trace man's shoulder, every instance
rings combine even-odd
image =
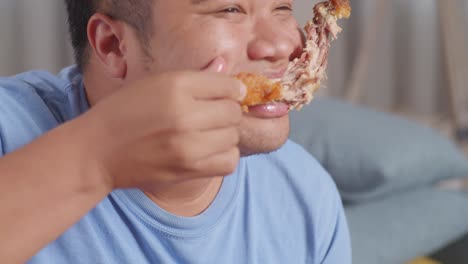
[[[0,138],[2,142],[4,152],[12,151],[71,118],[73,114],[70,107],[71,89],[73,79],[70,79],[72,72],[72,68],[67,68],[58,75],[42,71],[32,71],[23,73],[13,76],[0,78]]]
[[[6,77],[0,77],[0,100],[15,100],[12,102],[22,103],[28,100],[35,100],[39,99],[46,100],[49,98],[60,99],[60,97],[64,97],[68,89],[72,86],[71,75],[75,73],[74,67],[65,68],[65,69],[57,75],[51,73],[46,71],[30,71],[21,73],[14,76]]]

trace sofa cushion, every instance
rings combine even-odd
[[[353,263],[366,264],[388,264],[405,263],[418,256],[428,255],[456,240],[468,233],[468,193],[453,191],[439,190],[435,188],[422,188],[372,202],[345,207],[352,243]]]
[[[468,176],[468,160],[452,141],[439,134],[435,130],[397,116],[346,103],[338,100],[324,97],[317,99],[300,111],[291,112],[291,139],[304,146],[329,172],[334,179],[345,202],[359,202],[422,185],[429,184],[438,180],[456,177]]]

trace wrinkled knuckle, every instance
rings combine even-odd
[[[237,168],[239,162],[240,156],[239,152],[237,149],[231,153],[228,159],[224,161],[223,167],[225,170],[225,174],[230,174],[234,172]]]
[[[229,109],[234,113],[241,113],[241,109],[240,104],[236,101],[234,101],[230,100],[228,104],[229,105]]]
[[[233,122],[237,123],[240,122],[242,116],[242,112],[241,107],[239,103],[233,101],[229,101],[226,106],[227,111],[229,116],[232,118]]]
[[[179,147],[179,148],[173,150],[173,161],[177,166],[182,168],[185,170],[193,170],[194,164],[194,160],[193,158],[187,149],[183,147]]]
[[[240,121],[242,117],[243,114],[242,111],[241,105],[237,102],[232,102],[233,106],[233,116],[236,120]]]
[[[177,105],[181,103],[181,100],[187,96],[187,94],[185,90],[186,84],[185,77],[181,75],[174,75],[167,79],[169,80],[164,84],[166,86],[165,91],[166,89],[166,98],[164,98],[173,102],[173,103],[177,103]]]
[[[172,143],[171,156],[173,164],[184,171],[195,171],[197,168],[197,161],[195,153],[187,142],[186,138],[185,140],[180,136],[179,139],[175,139]]]
[[[232,162],[227,162],[224,167],[223,175],[224,173],[224,175],[228,175],[234,173],[237,167],[237,165]]]
[[[173,116],[176,117],[177,114],[181,105],[183,105],[183,95],[174,87],[169,84],[165,84],[168,85],[168,89],[165,89],[164,94],[161,94],[161,96],[164,96],[163,103],[162,103],[164,106],[164,110],[169,113]]]
[[[191,127],[190,123],[191,123],[189,118],[188,117],[178,116],[179,117],[175,117],[173,121],[173,128],[174,132],[179,133],[184,133],[190,131]]]
[[[174,180],[174,175],[166,171],[164,172],[159,173],[155,175],[153,177],[158,179],[158,183],[161,187],[162,186],[172,183]]]
[[[174,77],[173,83],[174,81],[174,86],[180,94],[185,95],[190,94],[191,90],[190,88],[193,87],[194,83],[194,76],[192,73],[188,72],[182,72],[184,73],[179,73],[175,79]]]
[[[173,161],[177,163],[181,162],[185,162],[187,158],[187,152],[184,146],[183,140],[180,136],[176,135],[171,135],[173,136],[168,137],[166,141],[167,149],[168,153],[171,157]]]
[[[230,129],[229,129],[227,137],[228,137],[229,141],[236,145],[239,143],[240,139],[240,137],[239,132],[237,128],[232,128]]]
[[[176,135],[169,135],[165,140],[165,146],[166,150],[170,153],[174,153],[178,152],[181,146],[180,142],[180,138]]]
[[[185,79],[184,75],[180,73],[168,73],[167,75],[168,79],[168,83],[171,87],[172,88],[179,88],[184,86],[186,82]]]
[[[199,172],[204,171],[205,167],[206,164],[201,160],[192,160],[191,162],[187,164],[187,169],[188,169],[193,172]]]

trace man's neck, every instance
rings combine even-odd
[[[147,196],[161,208],[177,216],[192,217],[200,214],[207,209],[214,200],[219,191],[223,181],[223,177],[215,177],[213,178],[209,178],[199,179],[173,185],[169,187],[147,189],[143,190]]]

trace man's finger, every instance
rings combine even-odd
[[[195,99],[200,100],[228,99],[230,99],[238,101],[242,101],[246,95],[247,89],[245,85],[240,81],[228,76],[216,74],[208,74],[197,80],[196,81],[192,79],[192,83],[190,86],[193,92],[192,94]]]
[[[171,144],[178,145],[180,149],[183,149],[183,159],[189,163],[183,164],[182,162],[178,162],[179,167],[180,166],[188,165],[185,169],[196,171],[200,168],[197,167],[197,161],[204,160],[214,155],[226,152],[238,146],[239,140],[239,132],[237,128],[233,127],[230,128],[226,128],[201,132],[188,133],[177,138],[177,141]],[[174,161],[178,159],[178,157],[174,157]]]
[[[246,88],[242,83],[238,83],[232,80],[224,75],[213,74],[207,76],[207,80],[201,81],[195,88],[195,92],[194,97],[199,100],[208,99],[215,99],[228,98],[240,101],[245,97],[246,93]],[[219,56],[210,61],[206,66],[201,69],[202,72],[217,73],[224,73],[226,69],[226,61],[223,57]]]
[[[218,73],[224,72],[224,71],[226,68],[226,62],[224,59],[224,58],[218,56],[214,59],[206,66],[203,69],[202,67],[202,71],[204,71]]]
[[[242,112],[241,108],[239,104],[231,100],[223,99],[225,100],[200,101],[196,104],[194,104],[192,113],[191,117],[186,119],[185,122],[187,126],[193,129],[203,131],[222,128],[230,127],[239,126],[242,116]]]
[[[190,177],[198,178],[199,177],[211,177],[215,175],[224,176],[229,175],[235,171],[238,165],[240,158],[240,153],[239,148],[235,147],[225,152],[216,154],[206,158],[200,161],[196,172],[189,173]]]

